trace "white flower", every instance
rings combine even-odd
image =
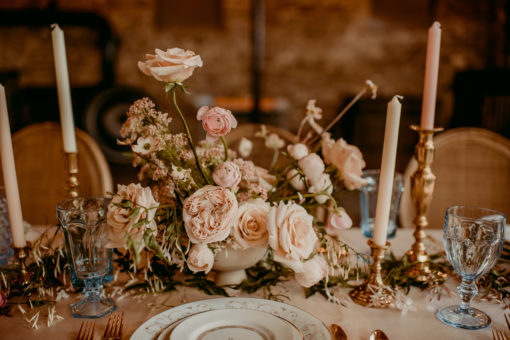
[[[317,194],[320,193],[325,192],[330,195],[332,194],[333,188],[331,180],[329,174],[325,173],[323,173],[318,179],[312,182],[312,184],[309,188],[309,193]],[[329,196],[327,195],[318,195],[320,196],[315,196],[315,200],[320,204],[324,204],[329,198]]]
[[[244,137],[243,137],[240,142],[239,145],[238,150],[241,156],[245,158],[249,157],[252,151],[253,147],[253,143],[248,139]]]
[[[300,159],[298,163],[300,168],[302,169],[305,175],[310,182],[313,182],[318,180],[324,172],[325,166],[323,161],[319,155],[312,153]]]
[[[322,256],[316,255],[311,259],[303,263],[303,271],[295,274],[295,278],[298,283],[303,287],[308,288],[314,285],[323,279],[328,273],[328,265],[326,261]]]
[[[213,265],[214,261],[214,256],[213,251],[209,249],[207,245],[203,243],[199,243],[192,246],[188,255],[187,262],[188,268],[195,273],[203,271],[207,274],[211,269]]]
[[[145,138],[143,137],[139,137],[137,141],[137,144],[132,145],[132,148],[133,152],[140,154],[148,154],[154,151],[155,147],[155,138],[149,136],[149,137]]]
[[[287,145],[287,150],[292,157],[297,160],[299,160],[308,155],[309,151],[308,152],[308,148],[305,144],[299,143],[291,145]]]
[[[275,151],[282,148],[285,144],[285,142],[275,133],[271,133],[267,138],[265,142],[266,147]]]
[[[294,169],[289,170],[287,173],[286,177],[289,182],[295,190],[301,191],[305,189],[306,188],[304,179],[302,177],[297,170],[293,168]]]
[[[310,99],[307,104],[306,110],[306,114],[307,116],[311,116],[314,119],[318,120],[322,118],[322,109],[318,107],[315,106],[316,102],[316,100],[314,99]]]

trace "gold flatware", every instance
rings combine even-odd
[[[81,326],[77,335],[76,340],[92,340],[94,336],[96,326],[96,322],[94,321],[82,321]]]
[[[388,336],[381,330],[377,329],[378,330],[374,330],[370,335],[369,339],[372,340],[389,340]]]
[[[343,329],[338,325],[336,324],[332,324],[331,327],[330,327],[333,338],[333,340],[347,340],[347,336]]]
[[[507,340],[509,339],[503,331],[498,331],[492,330],[492,334],[493,340]]]
[[[109,318],[103,337],[103,340],[121,340],[122,336],[122,331],[124,320],[124,312],[115,312],[117,313],[112,313]]]

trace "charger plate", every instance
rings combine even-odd
[[[200,313],[211,311],[216,311],[228,309],[241,310],[250,310],[264,312],[281,318],[296,326],[301,332],[304,340],[331,340],[331,336],[327,327],[321,321],[310,314],[294,306],[275,301],[255,298],[219,298],[193,302],[172,308],[157,315],[151,318],[141,325],[131,336],[130,340],[155,340],[173,324],[177,324],[190,316]]]

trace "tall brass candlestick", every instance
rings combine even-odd
[[[380,246],[369,239],[367,242],[371,249],[371,256],[373,260],[367,279],[359,286],[352,290],[349,294],[353,301],[363,306],[368,306],[378,308],[388,308],[391,302],[391,297],[388,291],[384,289],[383,281],[381,272],[382,270],[381,263],[384,257],[385,253],[389,246],[389,242],[384,246]],[[378,293],[375,301],[374,302],[373,297],[376,292]]]
[[[67,167],[68,181],[67,180],[68,187],[68,196],[71,198],[78,197],[80,188],[79,186],[79,182],[77,177],[78,173],[78,156],[77,152],[66,152]]]
[[[428,225],[428,221],[425,215],[432,200],[436,176],[432,172],[431,167],[434,157],[434,148],[433,137],[434,133],[442,131],[442,128],[437,128],[430,130],[425,130],[413,125],[411,129],[418,132],[420,136],[419,141],[415,148],[415,158],[418,163],[418,169],[410,176],[411,184],[411,194],[412,200],[415,210],[415,217],[413,221],[416,227],[414,234],[415,241],[411,248],[407,253],[409,262],[413,263],[408,272],[409,276],[421,282],[426,282],[431,272],[429,265],[429,258],[423,241],[426,237],[425,229]]]
[[[15,254],[15,264],[17,268],[18,268],[20,273],[20,277],[17,279],[23,286],[27,286],[30,282],[30,279],[32,275],[27,269],[26,262],[25,264],[26,259],[28,256],[29,245],[28,245],[24,247],[14,247],[12,244],[11,247],[13,247]]]

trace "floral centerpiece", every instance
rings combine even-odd
[[[185,118],[178,105],[176,91],[187,92],[183,82],[192,75],[195,69],[203,65],[201,58],[193,52],[174,48],[165,51],[156,49],[155,54],[147,54],[146,60],[138,63],[139,69],[145,74],[165,83],[165,92],[170,93],[175,110],[185,129],[185,133],[175,133],[174,123],[168,114],[157,111],[153,102],[146,98],[136,101],[130,108],[121,130],[120,144],[129,145],[133,153],[133,165],[141,168],[137,177],[143,184],[119,185],[109,207],[108,221],[111,246],[128,249],[137,264],[143,252],[156,256],[161,261],[178,266],[181,271],[207,274],[213,268],[217,254],[222,251],[261,248],[268,249],[264,261],[272,261],[293,273],[296,280],[304,287],[311,287],[332,273],[345,246],[339,239],[338,231],[351,227],[352,222],[348,214],[335,200],[333,191],[338,188],[357,189],[366,183],[361,176],[365,163],[358,148],[348,144],[343,139],[335,140],[316,122],[322,115],[322,110],[315,106],[315,100],[309,101],[298,135],[302,135],[303,127],[308,123],[312,128],[311,132],[288,146],[277,134],[271,133],[263,126],[256,137],[265,139],[265,145],[277,155],[281,154],[285,161],[276,164],[276,156],[270,169],[261,168],[248,160],[252,141],[243,139],[238,153],[228,147],[225,136],[238,125],[230,110],[218,107],[200,107],[196,115],[207,135],[205,140],[194,143]],[[313,217],[318,208],[326,212],[326,221]]]

